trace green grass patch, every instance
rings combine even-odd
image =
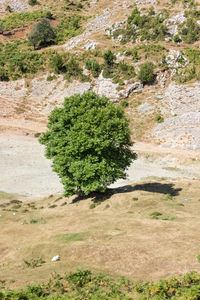
[[[73,242],[82,241],[88,236],[89,232],[78,232],[80,233],[75,233],[63,234],[57,235],[56,238],[60,243],[69,243]]]

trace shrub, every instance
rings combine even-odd
[[[29,32],[28,38],[29,42],[34,46],[34,50],[36,47],[38,48],[42,46],[46,46],[51,43],[52,43],[55,37],[55,34],[52,27],[47,19],[43,19],[36,24],[35,25],[30,33]]]
[[[98,77],[101,71],[101,67],[99,63],[94,59],[88,59],[85,61],[85,65],[86,69],[91,70],[91,72],[93,76],[94,77]]]
[[[56,53],[57,54],[53,56],[50,61],[50,66],[52,69],[54,73],[59,74],[65,72],[65,69],[63,57],[60,54]]]
[[[105,191],[108,185],[120,178],[126,178],[125,170],[137,156],[129,149],[132,144],[130,137],[130,132],[128,126],[128,122],[121,107],[113,104],[106,98],[89,92],[82,95],[75,95],[66,99],[62,108],[55,108],[49,117],[49,121],[48,126],[49,130],[40,137],[39,141],[46,146],[46,157],[53,160],[52,166],[54,171],[57,172],[64,186],[64,191],[66,196],[72,195],[77,193],[87,195],[95,191]]]
[[[116,60],[116,56],[113,54],[111,50],[107,50],[109,51],[105,52],[103,57],[104,59],[104,61],[107,66],[111,66],[113,65],[115,60]]]
[[[45,262],[42,258],[38,258],[36,259],[31,259],[30,261],[26,260],[24,260],[24,264],[25,263],[27,267],[34,268],[38,267],[45,263]]]
[[[143,84],[144,82],[144,84],[153,82],[154,78],[154,67],[153,63],[149,62],[147,62],[140,65],[140,70],[138,75],[139,81],[140,79]]]
[[[31,7],[32,6],[39,4],[40,3],[36,0],[29,0],[28,3]]]
[[[176,43],[180,43],[181,41],[181,40],[178,34],[176,34],[173,38],[174,42]]]
[[[4,30],[4,24],[2,20],[0,20],[0,34],[3,34]]]
[[[164,120],[164,118],[159,114],[156,115],[156,120],[158,123],[162,123]]]
[[[68,39],[78,35],[82,32],[81,26],[80,24],[81,18],[80,16],[72,15],[72,16],[61,18],[61,19],[55,31],[56,33],[56,37],[55,41],[57,44],[61,44],[65,42]]]
[[[12,11],[12,9],[10,5],[7,5],[5,10],[11,13]]]
[[[186,43],[190,44],[194,43],[194,42],[199,40],[200,36],[200,27],[197,23],[195,19],[191,18],[187,19],[180,27],[179,33],[180,33],[182,40]]]

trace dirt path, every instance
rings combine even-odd
[[[37,138],[29,136],[6,133],[0,134],[0,190],[11,193],[17,193],[32,197],[40,197],[63,192],[62,191],[62,187],[56,174],[51,169],[51,162],[44,157],[44,148],[38,142]],[[128,171],[129,178],[126,180],[120,180],[111,187],[117,187],[136,182],[141,180],[155,178],[200,178],[200,169],[197,163],[185,165],[182,165],[174,156],[168,157],[169,153],[157,147],[138,143],[134,147],[139,154],[139,158],[131,166]],[[152,156],[148,157],[144,155],[145,149],[150,155],[150,152],[158,158],[158,154],[164,151],[163,156],[156,159]]]

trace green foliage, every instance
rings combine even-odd
[[[194,43],[194,42],[199,40],[200,36],[200,27],[197,23],[195,19],[191,18],[188,18],[184,23],[179,26],[179,34],[181,35],[181,39],[186,43],[190,44]]]
[[[154,212],[150,214],[151,218],[153,219],[157,219],[163,214],[159,212]]]
[[[6,30],[10,30],[15,28],[18,27],[22,27],[39,19],[47,17],[49,11],[45,10],[34,10],[36,11],[29,12],[13,13],[3,18],[2,19],[4,25],[4,29]]]
[[[65,65],[65,79],[70,80],[71,76],[72,77],[78,78],[82,73],[82,70],[79,65],[78,60],[77,62],[76,58],[72,57]]]
[[[51,55],[46,52],[40,53],[35,52],[26,45],[17,41],[13,41],[15,42],[4,44],[6,45],[0,44],[0,81],[7,81],[10,79],[17,79],[22,77],[26,74],[35,74],[38,70],[42,70],[45,67],[48,55]]]
[[[88,270],[79,270],[64,276],[54,273],[46,284],[29,286],[22,290],[7,290],[0,292],[0,299],[5,300],[11,299],[16,300],[22,299],[24,300],[35,299],[62,300],[67,299],[76,300],[74,299],[83,300],[87,299],[90,300],[114,299],[123,300],[132,300],[136,299],[147,300],[145,299],[154,300],[176,299],[185,300],[198,300],[200,296],[200,274],[194,272],[188,273],[181,277],[174,277],[156,282],[147,282],[141,281],[135,282],[122,277],[117,279],[103,274],[95,274]]]
[[[144,63],[140,65],[140,69],[138,75],[139,81],[140,79],[143,84],[144,82],[144,84],[153,82],[154,78],[154,67],[153,63],[149,62],[145,62],[147,63]]]
[[[109,51],[105,52],[103,57],[104,59],[104,61],[107,66],[111,66],[113,65],[115,60],[116,60],[116,56],[113,54],[111,50],[107,50]]]
[[[55,34],[54,31],[49,22],[47,19],[43,19],[36,24],[35,24],[31,32],[29,33],[28,38],[29,42],[34,46],[34,50],[36,48],[39,48],[43,46],[46,46],[53,42],[55,38]]]
[[[197,258],[198,263],[200,263],[200,253],[199,255],[198,253]]]
[[[87,270],[78,270],[77,272],[71,273],[65,278],[68,280],[69,280],[69,282],[73,283],[77,288],[82,287],[89,283],[92,279],[92,278],[91,274],[92,275],[91,271]]]
[[[85,61],[85,65],[86,69],[91,70],[91,72],[93,76],[93,77],[97,77],[99,76],[101,71],[101,67],[99,63],[95,60],[97,59],[88,59]]]
[[[135,42],[138,37],[141,41],[148,40],[163,40],[167,35],[168,37],[168,31],[167,27],[164,23],[164,20],[167,18],[168,14],[166,10],[164,10],[157,14],[154,11],[152,7],[151,7],[147,13],[148,14],[141,14],[137,7],[136,7],[128,18],[127,20],[127,24],[125,28],[118,29],[114,31],[113,36],[115,38],[119,38],[117,37],[122,36],[121,43],[126,43],[130,41]]]
[[[6,9],[6,11],[11,13],[12,11],[12,9],[10,5],[7,5],[5,11]]]
[[[0,20],[0,34],[3,34],[4,30],[4,25],[3,20]]]
[[[176,34],[173,38],[174,42],[176,43],[180,43],[181,41],[181,40],[178,34]]]
[[[56,237],[61,243],[69,243],[79,241],[83,241],[84,239],[88,234],[88,232],[80,232],[76,233],[62,234],[61,234]]]
[[[73,16],[65,17],[67,16],[62,17],[60,21],[55,30],[56,34],[55,43],[58,44],[62,44],[67,40],[82,33],[82,30],[80,22],[81,22],[81,18],[80,16],[72,15]]]
[[[46,157],[53,160],[52,166],[54,171],[57,172],[64,186],[65,195],[72,195],[76,193],[82,193],[87,195],[94,191],[105,191],[108,185],[120,178],[126,178],[125,170],[137,156],[130,150],[131,143],[130,138],[130,132],[128,126],[128,122],[121,107],[117,107],[106,98],[89,92],[82,95],[75,95],[66,99],[62,108],[55,108],[49,117],[48,130],[40,139],[40,142],[46,146]]]
[[[39,267],[46,262],[41,258],[36,258],[38,259],[31,259],[30,261],[26,260],[24,260],[24,264],[25,263],[27,267],[34,268]]]
[[[52,68],[53,72],[57,74],[64,73],[65,71],[64,61],[63,56],[57,53],[55,54],[57,55],[52,56],[51,60],[50,61],[50,67]]]
[[[164,120],[164,118],[159,114],[156,115],[156,120],[158,123],[162,123]]]
[[[29,0],[28,3],[29,5],[33,6],[38,4],[40,3],[36,0]]]

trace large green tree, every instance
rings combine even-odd
[[[105,191],[108,186],[120,178],[126,178],[126,169],[136,157],[136,154],[132,152],[130,148],[132,144],[130,137],[129,123],[121,107],[113,104],[106,97],[101,97],[94,93],[88,92],[82,95],[75,95],[69,98],[65,98],[63,107],[54,109],[49,116],[48,131],[41,136],[40,142],[46,146],[46,157],[53,160],[52,166],[54,171],[58,173],[64,188],[65,195],[82,194],[88,195],[90,193],[96,191]]]
[[[55,37],[55,35],[54,31],[49,22],[47,19],[43,19],[34,25],[34,26],[32,30],[28,35],[28,39],[30,43],[34,46],[34,50],[35,48],[39,48],[42,46],[46,46],[50,43],[52,43]]]

